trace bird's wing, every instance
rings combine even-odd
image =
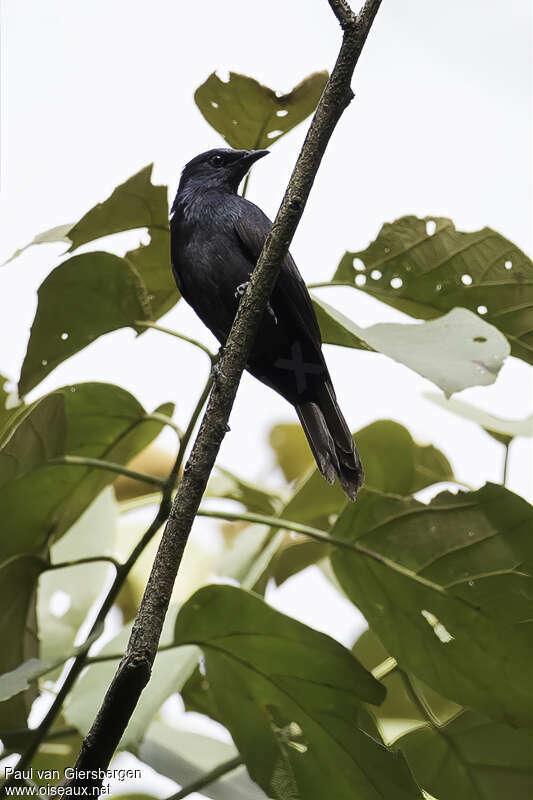
[[[282,310],[295,322],[300,329],[313,343],[320,353],[321,343],[321,336],[320,331],[310,296],[304,281],[291,255],[287,253],[271,298],[271,304],[276,314]],[[272,223],[259,207],[243,199],[242,204],[243,213],[237,216],[234,225],[238,237],[249,259],[255,265],[263,247],[265,240],[272,228]]]

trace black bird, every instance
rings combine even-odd
[[[266,150],[213,149],[194,158],[184,168],[171,212],[171,256],[173,271],[180,292],[222,345],[226,342],[240,300],[272,224],[260,208],[237,194],[239,184],[254,162],[268,154]],[[254,343],[247,367],[250,373],[280,394],[295,407],[319,469],[329,484],[337,478],[348,497],[353,501],[364,477],[359,457],[347,424],[339,408],[328,370],[322,352],[320,331],[307,288],[291,256],[287,254]]]

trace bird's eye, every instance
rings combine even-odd
[[[219,154],[215,154],[209,158],[209,163],[213,166],[218,167],[223,165],[224,164],[224,160],[223,156]]]

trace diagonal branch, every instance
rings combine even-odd
[[[342,43],[336,62],[315,113],[279,210],[240,305],[220,361],[207,409],[178,489],[126,651],[90,731],[83,743],[76,765],[78,775],[69,782],[70,787],[88,786],[90,792],[101,785],[101,779],[85,778],[86,770],[106,770],[141,694],[149,679],[170,597],[190,531],[222,441],[228,429],[227,425],[239,383],[257,331],[289,246],[301,217],[324,153],[338,120],[353,97],[350,84],[353,73],[381,0],[368,0],[356,17],[344,0],[327,0],[343,29]]]

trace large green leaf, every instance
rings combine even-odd
[[[68,259],[51,273],[39,288],[39,304],[21,377],[21,390],[26,393],[58,364],[105,333],[126,326],[135,327],[134,322],[140,319],[155,320],[168,311],[179,299],[170,265],[170,238],[168,222],[167,187],[151,184],[152,165],[148,165],[119,186],[105,201],[96,205],[77,224],[60,226],[37,236],[30,244],[57,241],[68,241],[71,251],[84,244],[114,233],[146,227],[150,236],[150,242],[130,251],[122,258],[99,251]],[[14,257],[22,252],[23,248],[14,253]]]
[[[394,421],[380,420],[358,431],[354,436],[357,442],[365,470],[367,486],[396,494],[411,494],[434,483],[453,480],[453,474],[450,464],[441,452],[431,445],[418,445],[404,427]],[[263,528],[263,535],[252,537],[250,529],[236,540],[229,556],[225,559],[224,568],[240,559],[248,572],[253,561],[256,565],[254,570],[268,568],[272,576],[279,583],[327,555],[329,545],[303,540],[292,542],[281,536],[276,547],[267,529]],[[282,518],[327,529],[331,527],[331,516],[335,517],[342,509],[347,501],[341,489],[324,481],[315,467],[300,484],[289,501],[279,513]],[[237,577],[243,578],[242,571]]]
[[[148,228],[151,239],[148,245],[141,245],[136,249],[129,251],[124,257],[140,278],[149,300],[152,320],[160,317],[176,303],[179,297],[170,266],[170,236],[169,232],[167,186],[153,185],[151,181],[152,165],[148,165],[115,189],[108,199],[94,207],[77,223],[70,230],[68,234],[72,242],[71,251],[83,244],[109,234],[144,227]]]
[[[137,400],[125,390],[109,384],[87,383],[63,388],[42,399],[22,417],[0,451],[0,515],[5,533],[0,542],[0,561],[14,554],[28,552],[39,553],[68,529],[103,488],[112,482],[115,476],[113,472],[80,466],[49,464],[50,460],[65,454],[103,459],[125,465],[160,432],[163,423],[149,418]],[[173,408],[170,404],[157,409],[169,416]]]
[[[156,186],[151,183],[152,164],[151,163],[117,187],[105,201],[96,205],[68,230],[68,237],[72,243],[69,251],[71,251],[86,243],[110,234],[138,228],[168,228],[168,213],[167,186]]]
[[[38,653],[38,642],[35,627],[35,598],[38,577],[45,565],[43,560],[34,556],[19,556],[0,563],[0,607],[3,611],[0,615],[0,637],[2,644],[0,651],[0,674],[12,672],[22,663],[36,657]],[[36,695],[35,688],[30,689],[0,703],[0,730],[25,727],[28,712]]]
[[[475,709],[496,720],[524,726],[533,724],[533,698],[530,685],[531,638],[533,582],[530,573],[533,565],[532,506],[499,485],[488,484],[475,493],[441,494],[427,506],[413,500],[364,491],[356,504],[347,506],[331,533],[354,544],[358,552],[334,550],[330,558],[337,577],[348,596],[358,606],[386,648],[401,665],[444,696]]]
[[[432,319],[458,306],[467,308],[482,315],[484,319],[498,328],[509,339],[514,356],[533,363],[533,329],[531,323],[533,304],[533,270],[531,260],[517,247],[503,236],[489,228],[469,233],[456,231],[452,221],[447,218],[406,216],[383,226],[377,238],[363,251],[345,253],[334,275],[333,282],[347,283],[417,318]]]
[[[328,72],[318,72],[309,76],[285,95],[280,95],[252,78],[235,73],[230,73],[229,81],[225,82],[214,73],[197,89],[194,96],[197,105],[207,122],[224,137],[230,146],[239,149],[259,149],[268,147],[301,122],[315,110],[328,78]]]
[[[533,796],[533,732],[514,729],[500,723],[490,721],[473,711],[466,711],[442,727],[426,726],[402,736],[395,744],[406,757],[413,772],[422,787],[440,800],[500,800],[505,797],[522,800]]]
[[[233,500],[242,504],[250,511],[269,515],[277,513],[281,506],[281,501],[278,495],[264,487],[248,482],[218,465],[217,470],[210,480],[206,492],[206,497],[215,497]]]
[[[471,386],[491,384],[495,381],[506,357],[510,354],[509,343],[499,330],[465,308],[456,308],[440,318],[420,324],[390,323],[381,323],[362,329],[333,307],[315,298],[314,302],[324,342],[362,349],[370,349],[384,354],[405,365],[441,388],[448,396]]]
[[[401,495],[412,494],[432,484],[453,479],[453,471],[446,457],[434,446],[417,444],[407,429],[398,423],[390,420],[377,420],[354,434],[365,472],[365,485],[369,488]],[[339,512],[347,501],[339,487],[325,482],[316,468],[308,478],[295,493],[281,513],[284,518],[317,525],[327,524],[328,516]]]
[[[109,253],[95,252],[72,257],[53,270],[43,282],[38,291],[38,306],[32,327],[19,382],[19,390],[24,396],[59,364],[91,343],[101,335],[123,327],[134,327],[135,320],[151,318],[150,302],[145,288],[137,275],[125,260]]]
[[[405,673],[402,675],[399,669],[395,669],[380,678],[387,690],[387,696],[380,706],[367,707],[373,716],[386,743],[391,744],[402,734],[425,723],[429,716],[441,725],[462,711],[462,707],[440,695],[413,675]],[[378,677],[384,667],[389,667],[393,661],[373,631],[367,628],[358,638],[351,650],[365,667]],[[413,696],[417,697],[417,702],[413,702]]]
[[[403,762],[395,759],[387,749],[360,728],[361,701],[380,703],[383,698],[384,690],[346,649],[333,640],[272,609],[256,596],[230,586],[208,586],[198,591],[182,609],[177,619],[175,634],[177,643],[198,645],[203,649],[206,661],[206,677],[215,698],[219,717],[229,729],[252,777],[268,795],[278,798],[303,797],[309,800],[333,796],[338,799],[416,798],[420,795]]]
[[[155,320],[162,316],[176,304],[180,297],[172,272],[170,260],[170,233],[168,228],[152,228],[150,231],[151,239],[148,245],[141,244],[138,248],[130,251],[125,254],[124,258],[141,277],[147,294],[151,310],[151,318]]]

